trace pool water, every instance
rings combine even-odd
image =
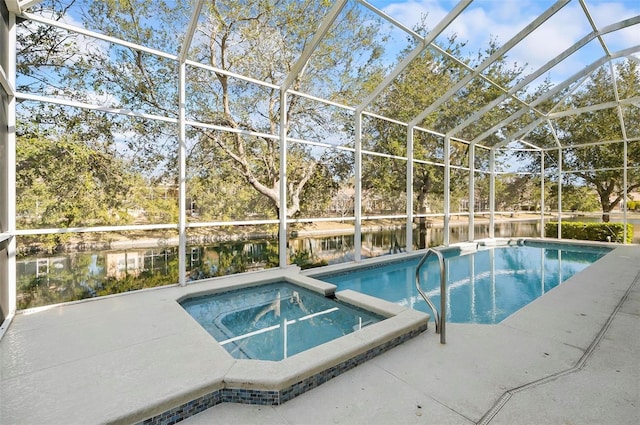
[[[485,247],[468,254],[444,253],[448,292],[446,321],[457,323],[495,324],[499,322],[585,268],[606,254],[611,249],[604,247],[583,247],[576,245],[543,244],[535,242],[528,242],[523,245]],[[315,276],[317,278],[337,285],[339,290],[350,289],[429,313],[430,309],[417,291],[415,285],[415,269],[421,257],[415,257],[409,260],[391,262],[380,266],[365,268],[333,275]],[[421,269],[422,287],[436,307],[440,305],[439,287],[440,283],[439,268],[436,257],[432,255]]]
[[[334,300],[284,281],[229,292],[186,299],[179,304],[234,357],[240,359],[256,359],[278,361],[352,332],[383,319],[379,316]]]

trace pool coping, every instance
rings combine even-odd
[[[176,294],[173,298],[176,304],[188,298],[220,293],[272,283],[278,281],[285,281],[339,301],[381,315],[386,319],[349,334],[279,361],[235,359],[222,348],[215,354],[231,364],[214,384],[204,388],[197,394],[179,394],[129,418],[139,424],[157,424],[182,420],[223,402],[264,405],[279,405],[296,397],[412,338],[427,330],[430,315],[383,300],[351,290],[337,291],[335,285],[299,274],[299,267],[290,267],[282,270],[272,270],[253,274],[254,279],[248,281],[246,276],[232,276],[225,279],[202,280],[184,287],[174,288]],[[195,326],[201,326],[193,319]]]
[[[216,292],[222,284],[272,278],[283,273],[297,275],[300,271],[293,267],[285,269],[274,269],[191,283],[185,287],[173,285],[46,307],[34,314],[25,311],[18,313],[5,338],[0,341],[3,377],[3,402],[2,411],[9,424],[14,417],[40,424],[66,417],[80,423],[98,422],[130,423],[154,416],[180,405],[183,410],[194,410],[207,403],[206,396],[218,395],[218,402],[222,402],[221,394],[225,391],[224,375],[231,369],[233,361],[212,339],[175,301],[184,294],[204,289]],[[559,291],[569,297],[561,297],[559,293],[533,303],[500,325],[459,325],[460,329],[501,329],[524,329],[528,334],[539,335],[545,326],[536,322],[541,319],[567,325],[553,334],[553,338],[570,346],[582,347],[586,326],[577,320],[593,320],[593,316],[574,318],[567,308],[567,300],[578,303],[588,296],[575,291],[577,280],[585,280],[579,275],[571,279],[575,281]],[[611,269],[607,270],[603,262],[596,270],[581,274],[600,286],[617,285],[618,280],[611,277],[613,269],[618,277],[620,265],[629,260],[612,261],[615,257],[608,256]],[[449,354],[455,346],[455,338],[445,347],[424,347],[433,356]],[[562,314],[561,321],[547,316],[548,306],[557,305]],[[401,347],[386,354],[383,358],[395,358],[395,353],[403,353],[410,348]],[[420,343],[435,340],[428,331],[419,338]],[[37,405],[27,411],[23,408],[35,401]],[[623,245],[604,243],[608,247],[616,248]],[[366,365],[363,373],[370,372],[371,366]],[[106,362],[102,368],[95,368],[101,361]],[[578,243],[571,240],[564,240],[559,243]],[[109,403],[98,402],[108,396]],[[597,297],[597,305],[602,305],[602,299]]]

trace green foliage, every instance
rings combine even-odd
[[[623,223],[593,223],[571,222],[561,222],[562,239],[572,239],[622,243],[624,242],[631,243],[633,238],[633,225],[628,223],[625,230]],[[547,222],[545,225],[545,234],[547,237],[554,238],[558,236],[558,222]]]
[[[574,211],[591,212],[598,211],[600,207],[598,196],[593,189],[585,186],[563,185],[562,190],[562,209],[565,211]]]
[[[293,252],[290,256],[290,263],[298,266],[302,269],[308,269],[318,267],[325,266],[329,263],[325,260],[319,260],[313,256],[311,252],[307,250]]]
[[[133,183],[133,176],[127,172],[127,165],[111,151],[63,136],[46,136],[42,134],[27,132],[18,136],[16,155],[16,204],[19,226],[24,227],[66,227],[113,224],[126,224],[132,221],[127,211],[130,189]]]
[[[280,206],[278,141],[258,134],[279,135],[281,91],[252,84],[223,74],[190,66],[187,73],[187,116],[191,119],[253,133],[249,135],[194,127],[188,129],[188,196],[201,208],[200,215],[205,219],[276,217]],[[175,118],[178,110],[178,83],[176,62],[131,48],[109,43],[86,44],[84,37],[41,26],[30,26],[19,32],[19,72],[27,83],[20,87],[26,91],[46,92],[80,101],[95,103],[93,96],[107,99],[107,106]],[[313,37],[321,20],[334,3],[326,1],[247,0],[206,2],[202,11],[202,18],[188,56],[191,60],[279,85],[288,77],[297,59]],[[344,103],[357,103],[367,92],[363,87],[381,79],[383,68],[381,59],[385,28],[375,19],[364,19],[362,7],[354,3],[345,7],[332,31],[326,35],[300,73],[294,77],[289,88]],[[92,133],[91,138],[113,139],[115,134],[127,134],[127,139],[121,142],[136,160],[129,168],[145,172],[146,179],[159,175],[176,184],[178,143],[165,123],[127,117],[105,119],[104,114],[64,111],[60,107],[46,108],[25,106],[25,114],[71,133]],[[77,0],[73,6],[84,26],[101,33],[172,54],[179,51],[182,41],[176,34],[183,34],[189,19],[190,2],[156,0]],[[318,158],[317,151],[292,142],[287,151],[288,215],[293,216],[301,210],[321,211],[337,184],[325,185],[329,158]],[[290,95],[287,106],[287,132],[292,137],[309,140],[322,140],[341,127],[340,118],[329,106]],[[64,15],[66,6],[55,0],[46,0],[34,8],[59,17]],[[146,208],[154,218],[161,219],[162,206],[152,211],[154,204]],[[165,215],[174,217],[172,209]]]
[[[24,309],[63,302],[72,301],[92,297],[87,288],[76,285],[71,282],[64,284],[65,280],[58,277],[41,276],[28,279],[19,279],[17,285],[17,291],[18,295],[17,304],[17,309]]]
[[[465,65],[474,68],[498,49],[497,43],[492,42],[485,51],[479,52],[476,58],[466,57],[461,64],[427,50],[417,57],[381,96],[376,101],[374,105],[378,114],[409,123],[441,97],[467,73]],[[483,80],[476,78],[421,121],[418,126],[446,133],[458,125],[478,108],[503,94]],[[375,159],[370,166],[363,160],[363,189],[375,189],[393,199],[406,192],[406,163],[387,159]],[[437,204],[443,204],[444,176],[442,167],[416,164],[414,168],[413,183],[417,211],[421,213],[432,212]],[[391,155],[406,156],[406,127],[392,124],[382,120],[376,120],[369,126],[362,126],[368,149]],[[414,132],[414,159],[444,164],[445,152],[444,138]],[[507,86],[520,76],[521,69],[509,66],[504,56],[484,72],[494,81]],[[478,128],[487,127],[510,112],[506,106],[484,116],[465,129],[470,134],[457,134],[462,137],[471,137],[478,134]],[[449,151],[451,164],[468,167],[468,145],[452,140]],[[468,174],[462,173],[451,173],[452,201],[466,194]],[[460,57],[464,45],[453,36],[448,41],[446,48],[452,55]],[[475,167],[482,167],[487,159],[478,154]],[[427,32],[424,23],[415,29],[419,32]],[[418,45],[412,45],[398,57],[405,55]]]
[[[636,201],[628,200],[627,203],[627,210],[630,211],[640,211],[640,201]]]
[[[565,174],[563,185],[574,183],[590,186],[597,194],[599,199],[599,207],[603,214],[607,214],[618,205],[624,195],[624,160],[625,144],[621,142],[602,144],[593,144],[600,141],[620,141],[627,137],[623,135],[617,108],[610,108],[581,114],[573,114],[553,121],[554,134],[551,134],[548,126],[538,126],[527,136],[527,140],[541,146],[554,147],[554,135],[562,146],[569,147],[562,152],[562,170],[573,170],[574,172]],[[613,93],[613,80],[608,63],[592,74],[590,79],[570,96],[559,106],[562,110],[577,109],[615,100]],[[619,99],[628,99],[637,96],[640,91],[640,66],[630,59],[615,63],[615,73]],[[640,142],[627,142],[627,159],[628,163],[626,192],[629,193],[640,186]],[[631,108],[622,108],[627,131],[636,133],[640,125],[640,115]],[[547,151],[545,162],[545,169],[551,173],[558,169],[559,164],[557,151]],[[521,152],[517,155],[530,161],[532,171],[539,171],[541,159],[538,153]],[[559,93],[561,98],[566,93]]]
[[[113,277],[109,277],[102,281],[100,289],[97,290],[95,295],[100,296],[127,292],[141,289],[174,284],[178,283],[178,263],[177,258],[171,261],[168,267],[169,273],[163,273],[144,271],[137,275],[131,274],[126,274],[122,277],[118,278]]]

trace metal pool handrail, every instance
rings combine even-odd
[[[416,268],[416,287],[418,291],[433,312],[436,330],[436,333],[440,333],[440,344],[446,344],[445,331],[446,303],[446,275],[443,256],[439,251],[429,248],[427,252],[419,262]],[[436,255],[438,259],[440,268],[440,309],[441,313],[439,314],[434,305],[426,294],[421,288],[420,275],[420,269],[432,253]]]

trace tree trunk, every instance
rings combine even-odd
[[[427,221],[426,217],[420,217],[418,221],[418,228],[419,232],[417,244],[419,249],[424,249],[428,247],[427,236]],[[425,187],[423,186],[419,192],[417,201],[418,203],[418,214],[426,214],[429,209],[427,199],[427,192]]]

